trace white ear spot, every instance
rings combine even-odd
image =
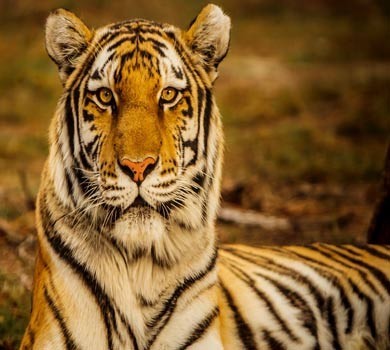
[[[52,12],[47,19],[46,24],[45,36],[46,38],[46,49],[51,59],[57,64],[61,80],[64,83],[69,75],[77,65],[80,55],[85,52],[92,37],[92,33],[88,28],[77,16],[70,12],[63,9],[59,9]]]
[[[212,75],[216,76],[216,70],[219,64],[226,55],[229,47],[231,23],[230,19],[217,5],[210,4],[205,7],[202,10],[191,24],[190,27],[184,35],[186,43],[192,51],[198,55],[206,70]]]

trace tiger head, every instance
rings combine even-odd
[[[46,22],[46,45],[48,54],[57,65],[64,90],[51,129],[51,149],[49,162],[55,190],[62,203],[68,207],[99,211],[108,221],[125,216],[135,219],[159,218],[161,222],[173,221],[184,227],[193,228],[213,223],[218,204],[223,142],[220,116],[212,94],[213,84],[217,76],[217,67],[226,54],[229,46],[230,19],[216,5],[207,5],[185,31],[169,25],[140,19],[120,22],[91,31],[75,14],[62,9],[54,11]]]

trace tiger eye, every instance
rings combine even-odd
[[[113,94],[111,90],[107,88],[103,87],[98,90],[97,96],[99,100],[102,104],[107,105],[111,104],[113,100]]]
[[[162,90],[160,99],[162,103],[168,103],[174,101],[178,93],[178,92],[175,88],[169,87],[166,88]]]

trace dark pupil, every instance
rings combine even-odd
[[[106,101],[110,99],[110,93],[107,91],[103,91],[103,99],[106,100]]]

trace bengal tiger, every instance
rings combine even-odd
[[[207,5],[186,30],[141,19],[125,21],[92,30],[71,12],[61,9],[49,14],[46,25],[46,45],[48,54],[57,65],[64,90],[50,127],[50,151],[43,173],[37,204],[38,250],[34,280],[32,312],[20,349],[123,350],[312,349],[389,349],[390,311],[390,248],[385,246],[336,246],[321,244],[298,246],[253,248],[236,245],[223,246],[217,249],[215,224],[220,194],[220,183],[224,141],[220,115],[212,93],[218,67],[228,51],[231,19],[216,5]]]

